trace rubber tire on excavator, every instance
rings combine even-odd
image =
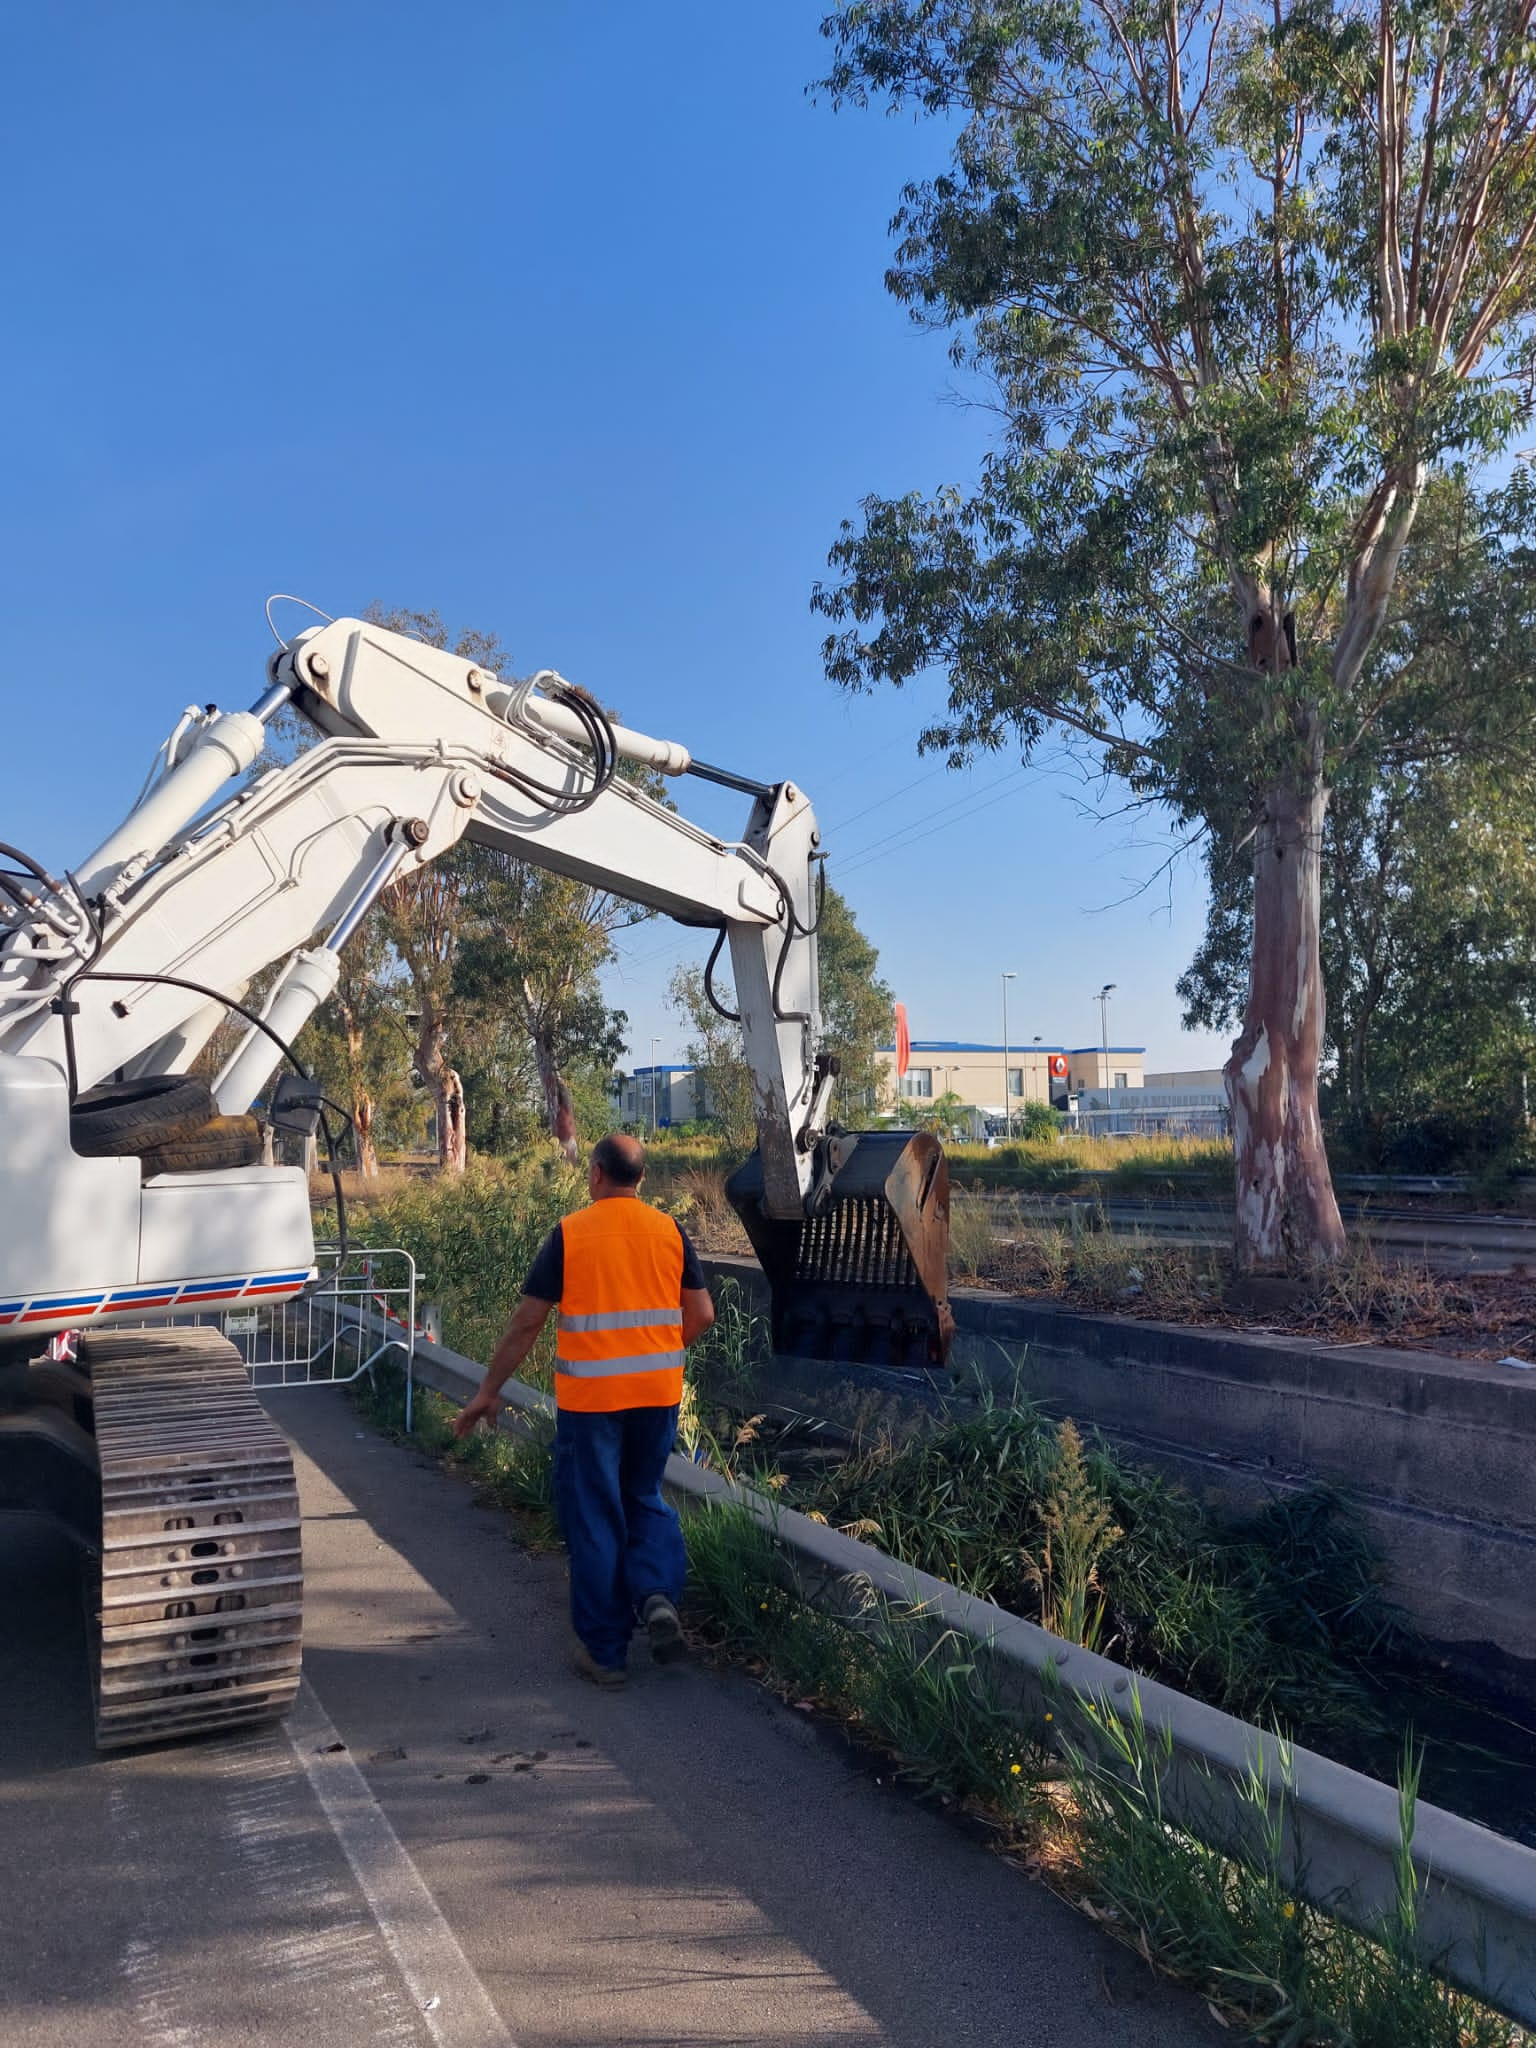
[[[142,1177],[242,1167],[260,1162],[263,1150],[262,1128],[256,1116],[246,1114],[234,1116],[215,1116],[206,1123],[170,1143],[154,1146],[140,1155]]]
[[[71,1106],[70,1140],[73,1151],[84,1157],[134,1157],[158,1146],[171,1145],[215,1116],[215,1106],[208,1082],[190,1075],[155,1075],[130,1081],[106,1083],[83,1092]]]

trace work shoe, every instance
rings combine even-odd
[[[648,1634],[653,1659],[660,1664],[683,1659],[688,1653],[677,1609],[665,1595],[655,1593],[644,1602],[641,1618]]]
[[[584,1645],[578,1643],[574,1651],[573,1660],[576,1671],[602,1689],[621,1689],[626,1684],[626,1672],[623,1666],[612,1666],[601,1664]]]

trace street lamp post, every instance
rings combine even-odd
[[[1012,1131],[1007,1012],[1007,983],[1018,976],[1013,971],[1001,971],[1002,997],[1004,1102],[1007,1139],[1011,1142]]]
[[[659,1038],[654,1036],[650,1039],[651,1053],[651,1136],[654,1140],[657,1133],[657,1075],[656,1056]]]
[[[1107,1006],[1110,995],[1118,985],[1110,983],[1104,985],[1094,999],[1099,1003],[1101,1010],[1101,1042],[1104,1059],[1103,1073],[1104,1077],[1102,1085],[1107,1085],[1109,1048],[1107,1032]]]

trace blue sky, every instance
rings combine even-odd
[[[930,125],[817,106],[804,91],[823,63],[819,0],[439,4],[82,2],[10,10],[0,36],[10,94],[3,144],[11,305],[0,339],[5,476],[3,696],[8,776],[1,834],[54,863],[79,859],[126,809],[156,746],[186,701],[247,705],[261,686],[267,593],[296,590],[333,613],[399,603],[498,632],[519,668],[557,666],[641,726],[757,777],[794,777],[818,801],[833,866],[919,1036],[993,1040],[1000,1032],[999,972],[1011,968],[1010,1033],[1081,1045],[1098,1040],[1097,988],[1115,982],[1110,1034],[1164,1068],[1215,1063],[1223,1042],[1180,1032],[1174,984],[1202,929],[1204,885],[1188,863],[1144,889],[1168,851],[1155,820],[1093,815],[1118,804],[1062,761],[995,757],[956,777],[915,752],[940,684],[847,701],[824,680],[809,595],[840,523],[867,493],[967,481],[985,444],[986,416],[958,399],[942,337],[918,334],[881,285],[899,185],[939,165],[943,140]],[[629,934],[608,979],[639,1062],[680,1049],[664,990],[675,963],[700,957],[697,935],[652,922]],[[686,780],[678,799],[702,824],[738,830],[739,801]]]

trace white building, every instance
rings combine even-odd
[[[617,1075],[609,1093],[616,1122],[658,1130],[699,1119],[704,1113],[698,1104],[703,1090],[693,1067],[684,1064],[638,1067],[631,1073]]]

